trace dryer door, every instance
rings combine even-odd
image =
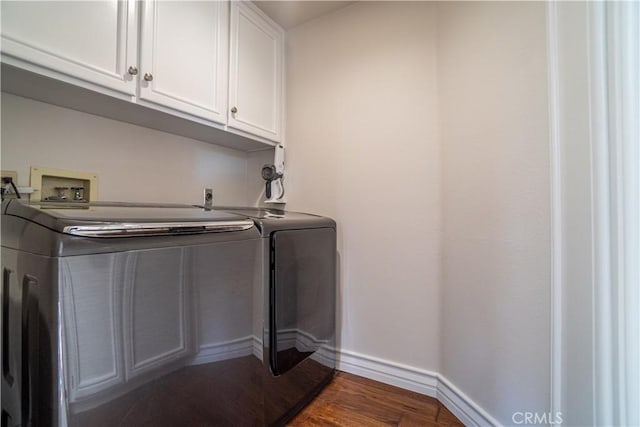
[[[335,335],[336,265],[336,237],[334,228],[320,228],[318,229],[288,230],[274,232],[271,237],[270,319],[270,365],[272,373],[277,376],[286,372],[318,350],[332,351]]]

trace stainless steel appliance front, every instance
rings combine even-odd
[[[283,423],[313,397],[334,375],[334,313],[335,229],[310,216],[309,230],[287,231],[287,220],[275,224],[254,219],[261,227],[246,227],[248,218],[226,213],[213,214],[220,222],[241,221],[244,229],[209,234],[190,227],[190,234],[137,237],[85,237],[63,234],[64,228],[78,221],[68,212],[50,215],[46,210],[4,206],[2,220],[3,308],[2,323],[2,395],[3,425],[113,426],[118,425],[267,425]],[[178,220],[169,207],[146,220],[151,224],[160,217]],[[282,311],[274,311],[273,291],[280,288],[278,303]],[[117,221],[125,222],[133,219],[124,214]],[[318,292],[328,301],[317,301]],[[313,251],[313,241],[321,245]]]

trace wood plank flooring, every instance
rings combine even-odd
[[[287,425],[292,427],[321,426],[356,426],[360,427],[377,426],[397,426],[408,427],[415,426],[438,427],[460,427],[464,425],[436,399],[406,390],[361,377],[343,372],[339,372],[331,383],[299,414]]]

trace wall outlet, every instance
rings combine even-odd
[[[203,200],[204,208],[207,209],[211,209],[213,205],[213,192],[212,188],[206,188],[204,189]]]

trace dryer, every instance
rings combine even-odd
[[[265,396],[265,419],[267,424],[282,424],[308,403],[332,379],[335,372],[336,350],[335,334],[336,280],[336,223],[331,219],[321,216],[271,209],[241,208],[220,208],[254,220],[264,242],[268,275],[265,279],[263,352],[267,374],[264,378]]]

